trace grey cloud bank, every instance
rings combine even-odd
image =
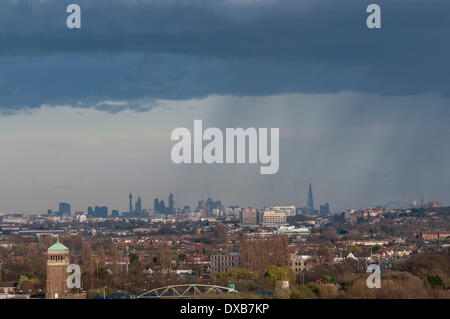
[[[381,93],[387,95],[408,95],[434,93],[445,97],[449,96],[450,67],[449,63],[450,45],[446,39],[450,33],[450,3],[446,1],[428,1],[425,6],[423,1],[378,1],[382,9],[382,30],[369,30],[365,25],[367,1],[156,1],[76,1],[82,8],[83,29],[70,31],[65,25],[65,6],[72,2],[51,0],[43,1],[17,0],[0,3],[0,108],[7,112],[18,109],[39,107],[42,103],[53,104],[67,103],[82,107],[94,107],[100,101],[107,99],[128,100],[127,105],[110,109],[115,112],[126,108],[145,110],[151,108],[138,102],[143,99],[183,99],[217,94],[250,95],[256,96],[286,93],[331,93],[345,91]]]

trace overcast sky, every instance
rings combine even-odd
[[[251,0],[5,0],[0,2],[0,212],[37,213],[56,208],[59,201],[71,202],[73,210],[86,210],[87,206],[106,205],[111,209],[127,210],[129,192],[142,197],[144,208],[152,208],[154,197],[166,200],[170,192],[174,193],[177,206],[194,205],[198,200],[212,197],[228,205],[306,205],[308,183],[312,183],[316,206],[328,201],[333,211],[349,208],[362,208],[396,201],[405,204],[421,198],[449,202],[450,188],[450,61],[450,1],[441,0],[421,1]],[[170,132],[179,126],[193,129],[193,119],[202,119],[204,127],[280,127],[280,169],[277,175],[259,175],[259,165],[174,165],[170,158]],[[370,31],[365,25],[367,4],[376,2],[382,7],[382,29]],[[78,3],[82,9],[82,30],[67,30],[65,8],[70,3]]]

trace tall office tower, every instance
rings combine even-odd
[[[89,206],[88,209],[88,214],[89,216],[93,216],[93,208]]]
[[[159,212],[160,206],[160,204],[158,198],[155,198],[154,203],[154,210],[155,212]]]
[[[108,216],[108,208],[105,206],[95,206],[93,214],[93,217],[98,218],[107,218]]]
[[[69,203],[62,202],[60,203],[59,204],[59,214],[62,215],[69,215],[70,217],[71,211],[71,207]]]
[[[169,204],[168,202],[169,208],[169,213],[173,213],[174,211],[174,198],[172,193],[170,193],[169,200]]]
[[[64,295],[68,293],[68,289],[66,281],[68,276],[67,269],[69,262],[69,249],[58,241],[60,240],[57,238],[57,242],[48,249],[47,254],[48,255],[47,262],[47,269],[46,292],[46,299],[53,299],[64,298]]]
[[[167,213],[167,211],[164,200],[161,200],[159,203],[159,211],[162,215],[163,214]]]
[[[138,199],[135,204],[135,215],[137,216],[141,216],[142,212],[142,204],[141,199],[139,196]]]
[[[326,204],[322,205],[320,205],[320,215],[326,215],[330,214],[329,205],[328,201]]]
[[[130,192],[129,197],[129,214],[131,215],[133,212],[132,198],[132,194]]]
[[[208,218],[208,206],[206,201],[202,200],[202,208],[201,208],[202,210],[203,218]]]
[[[308,194],[307,207],[308,213],[313,213],[314,211],[314,203],[313,199],[312,188],[311,184],[309,184],[309,190]]]

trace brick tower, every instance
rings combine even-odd
[[[48,249],[47,269],[46,292],[46,299],[54,299],[63,298],[69,291],[69,289],[66,282],[68,274],[67,272],[67,268],[69,264],[69,249],[65,246],[59,242],[59,237],[56,243],[49,248]]]

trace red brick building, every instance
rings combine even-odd
[[[68,277],[67,268],[69,265],[69,249],[58,241],[60,240],[57,238],[57,242],[48,249],[47,270],[46,293],[46,299],[53,299],[64,298],[64,296],[68,294],[69,290],[67,286],[67,275]]]

